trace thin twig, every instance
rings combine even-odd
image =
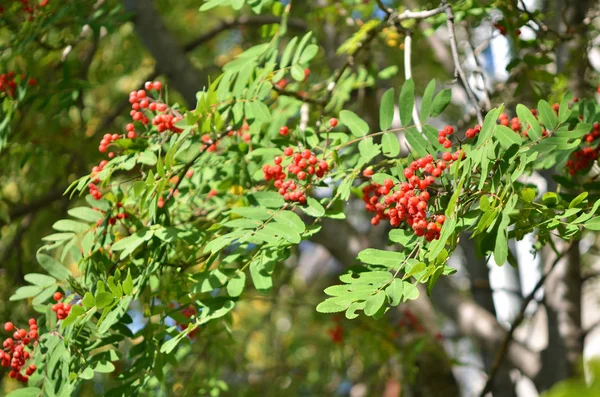
[[[473,92],[468,82],[464,71],[461,66],[455,34],[454,21],[454,15],[451,6],[447,4],[447,0],[443,0],[443,5],[445,5],[446,19],[450,45],[455,68],[455,78],[459,77],[470,101],[475,110],[479,124],[483,124],[483,118],[480,106],[479,107],[478,101]]]
[[[482,82],[482,90],[484,98],[485,110],[487,111],[491,110],[492,106],[489,93],[487,87],[487,77],[482,66],[477,54],[475,53],[475,49],[470,39],[468,39],[467,42],[472,53],[475,64],[477,69],[477,73],[481,76]]]
[[[521,309],[511,325],[510,329],[505,336],[499,349],[496,355],[488,376],[488,379],[479,397],[484,397],[491,389],[495,377],[507,352],[517,327],[521,324],[525,317],[525,312],[530,302],[534,299],[537,292],[544,284],[546,279],[555,268],[559,261],[566,255],[572,244],[571,242],[567,247],[552,263],[549,268],[542,276],[531,292],[523,301],[521,305]]]
[[[379,8],[386,14],[388,18],[392,15],[394,11],[393,9],[388,7],[383,4],[382,0],[376,0],[376,2]]]

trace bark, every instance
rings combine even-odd
[[[548,279],[545,295],[545,301],[548,314],[549,340],[547,349],[542,353],[547,364],[542,376],[538,382],[544,390],[559,380],[581,374],[583,350],[583,340],[584,334],[581,322],[581,303],[582,285],[580,267],[580,254],[579,245],[577,241],[572,244],[567,254],[557,265],[557,267]],[[552,258],[550,254],[546,251],[546,258]]]
[[[469,273],[474,301],[494,317],[496,317],[496,312],[493,297],[493,291],[491,288],[489,268],[484,260],[476,255],[474,247],[471,241],[464,238],[460,241],[460,245],[464,254],[466,267]],[[509,397],[516,396],[516,391],[509,373],[510,368],[507,365],[503,365],[498,372],[493,382],[492,389],[495,397]],[[482,360],[487,373],[489,371],[493,363],[495,352],[482,347],[481,352]]]

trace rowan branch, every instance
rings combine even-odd
[[[449,35],[448,39],[450,44],[453,59],[455,68],[455,78],[459,77],[462,84],[472,105],[476,112],[477,118],[480,125],[483,125],[483,118],[480,106],[469,84],[464,71],[461,66],[455,34],[454,21],[454,15],[451,6],[447,4],[447,0],[443,0],[443,5],[446,15],[446,22]]]
[[[204,143],[204,147],[187,163],[184,166],[178,174],[177,173],[178,179],[174,187],[172,188],[165,201],[169,201],[173,196],[181,183],[184,177],[187,172],[193,165],[207,150],[211,145],[216,144],[219,140],[225,136],[231,131],[231,127],[228,127],[227,129],[217,134],[215,138],[208,141]]]

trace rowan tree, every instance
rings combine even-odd
[[[7,396],[136,395],[304,395],[503,396],[524,395],[522,384],[548,396],[597,395],[599,386],[597,364],[582,354],[593,338],[595,301],[583,298],[594,288],[597,265],[600,130],[596,62],[598,4],[585,2],[503,0],[462,2],[205,0],[8,1],[0,11],[0,71],[1,247],[4,331],[0,362]],[[526,292],[517,278],[511,285],[516,299],[509,320],[501,316],[508,309],[492,299],[495,281],[489,265],[502,267],[505,275],[530,274],[537,280]],[[459,370],[477,359],[484,376],[464,378]],[[506,55],[492,52],[505,45]]]

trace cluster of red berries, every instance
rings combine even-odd
[[[513,117],[509,122],[509,117],[506,113],[502,113],[499,117],[498,120],[499,124],[503,125],[508,127],[510,123],[510,127],[513,131],[517,132],[521,132],[521,126],[520,121],[518,117]]]
[[[153,117],[152,124],[156,126],[158,132],[164,132],[168,130],[177,133],[181,132],[182,130],[174,126],[177,122],[181,120],[181,117],[168,113],[169,107],[158,99],[148,96],[148,92],[155,91],[159,93],[162,89],[162,83],[159,81],[151,82],[149,81],[144,84],[145,89],[130,92],[129,99],[132,108],[130,115],[134,122],[140,122],[144,125],[148,125],[150,122],[149,116],[143,112],[149,111]],[[128,138],[132,139],[136,137],[135,126],[131,123],[126,126]]]
[[[306,181],[306,186],[310,185],[311,179],[324,177],[330,168],[326,160],[318,160],[315,154],[308,149],[294,153],[293,148],[287,147],[284,151],[284,155],[291,158],[292,160],[287,169],[290,175],[295,175],[298,181]],[[283,169],[282,163],[284,159],[280,156],[275,156],[274,161],[275,165],[271,166],[266,164],[262,168],[265,180],[275,180],[274,185],[286,201],[305,203],[306,199],[305,192],[299,189],[300,185],[291,179],[286,179],[287,176]]]
[[[593,147],[589,146],[578,150],[573,153],[571,158],[567,161],[566,166],[567,170],[570,175],[574,175],[578,172],[588,170],[598,158],[600,154],[600,146]],[[600,123],[596,122],[593,125],[592,130],[587,134],[583,136],[582,142],[589,144],[593,144],[600,136]]]
[[[236,135],[241,137],[244,142],[250,142],[251,138],[251,134],[248,132],[250,128],[248,124],[245,121],[244,123],[240,129],[236,130],[229,131],[228,136],[232,136]]]
[[[181,314],[185,317],[189,319],[190,318],[196,314],[196,310],[194,306],[190,305],[180,311]],[[199,330],[198,326],[197,328],[188,333],[188,337],[193,339]],[[178,328],[183,331],[183,330],[188,328],[188,324],[186,324],[178,323]]]
[[[99,152],[104,153],[106,152],[108,147],[112,142],[116,142],[120,137],[119,134],[107,134],[109,133],[105,134],[100,142],[99,149],[98,147]],[[115,153],[111,152],[108,154],[109,158],[113,158]]]
[[[117,214],[114,216],[109,218],[108,220],[108,224],[111,225],[115,225],[117,221],[117,220],[121,220],[125,219],[129,217],[129,215],[123,207],[122,203],[117,201],[116,205],[117,211],[116,209]],[[97,226],[101,226],[103,224],[104,220],[105,219],[99,219],[96,223]],[[102,212],[102,211],[94,207],[93,210]]]
[[[595,148],[591,147],[586,147],[577,151],[572,154],[573,158],[568,160],[566,164],[566,167],[570,175],[574,175],[578,172],[584,170],[588,170],[592,166],[593,162],[597,160],[600,150],[600,146]]]
[[[215,152],[217,149],[217,145],[213,140],[209,134],[205,134],[201,137],[201,141],[204,143],[200,148],[201,151],[211,152]]]
[[[26,384],[29,378],[37,369],[34,364],[29,365],[24,374],[21,372],[27,360],[31,358],[29,350],[24,350],[26,346],[30,348],[36,345],[38,340],[38,327],[36,319],[32,318],[29,321],[29,331],[22,329],[17,329],[12,322],[6,322],[3,329],[7,332],[13,332],[13,337],[5,339],[3,343],[3,350],[0,350],[0,364],[4,367],[10,367],[9,377]]]
[[[438,131],[438,142],[444,146],[444,148],[449,148],[453,145],[451,141],[448,137],[454,133],[454,130],[452,126],[448,125],[446,125],[442,130]]]
[[[442,158],[436,162],[431,154],[413,161],[403,172],[408,181],[396,184],[390,179],[385,180],[383,184],[373,183],[363,188],[363,199],[367,211],[374,212],[375,216],[371,220],[371,225],[377,225],[383,219],[389,219],[391,226],[398,227],[404,220],[409,225],[417,236],[423,236],[428,242],[439,238],[441,227],[446,219],[444,215],[436,215],[429,211],[429,201],[431,197],[428,188],[439,178],[450,163],[465,155],[463,151],[458,151],[453,154],[448,152],[442,153]],[[362,173],[367,177],[372,176],[372,170],[368,169]]]
[[[100,183],[100,179],[96,175],[105,167],[108,162],[107,160],[103,160],[96,166],[92,167],[91,175],[92,181],[88,185],[89,192],[95,200],[99,200],[103,196],[99,189],[98,190],[97,184]]]
[[[497,120],[498,124],[508,127],[516,133],[520,134],[524,137],[528,137],[529,126],[524,131],[522,125],[518,117],[509,118],[509,117],[506,113],[502,113]],[[479,134],[482,128],[482,125],[477,125],[472,128],[467,129],[465,135],[467,139],[473,138]],[[554,104],[553,107],[554,111],[558,113],[559,104]],[[531,109],[531,113],[537,118],[537,113],[536,109]],[[543,137],[548,135],[548,131],[544,129],[542,132]]]
[[[0,74],[0,92],[4,92],[13,98],[16,88],[17,88],[16,73],[11,71],[12,72],[4,73]],[[38,82],[33,78],[28,78],[27,84],[31,86],[35,86]],[[20,77],[21,81],[25,81],[26,77],[23,73]]]
[[[600,123],[596,122],[595,122],[592,129],[589,134],[584,135],[583,140],[584,141],[588,143],[592,143],[596,139],[600,138]]]
[[[37,9],[47,6],[49,2],[49,0],[40,0],[38,4],[36,4],[32,5],[30,0],[16,0],[19,2],[23,5],[22,11],[28,14],[29,14],[29,19],[31,22],[34,18],[33,15]],[[0,5],[0,15],[4,12],[4,8]]]
[[[53,297],[53,298],[57,303],[53,305],[51,309],[55,312],[58,320],[62,320],[66,318],[69,314],[71,309],[71,305],[67,303],[62,302],[63,295],[59,292],[56,292]]]

